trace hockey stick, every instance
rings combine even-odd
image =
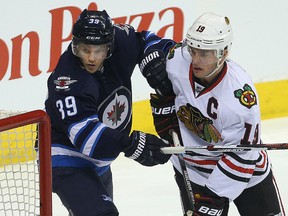
[[[195,209],[194,205],[195,205],[194,195],[193,192],[191,182],[190,182],[188,173],[185,162],[183,156],[183,154],[179,153],[181,154],[177,154],[177,155],[181,169],[183,175],[184,183],[186,188],[187,196],[189,200],[190,206],[191,208],[187,210],[186,215],[188,216],[192,216]],[[172,137],[174,144],[177,147],[171,147],[172,148],[182,148],[179,138],[177,134],[174,130],[170,130],[170,133]],[[183,210],[185,210],[184,208],[184,204],[183,206]],[[169,147],[167,147],[167,148],[171,148]],[[163,153],[165,153],[164,151]],[[163,148],[162,149],[163,151]]]
[[[283,150],[288,149],[288,143],[277,143],[273,144],[262,144],[242,145],[221,146],[210,145],[212,146],[189,146],[183,147],[185,146],[169,147],[165,147],[161,149],[164,154],[192,154],[196,152],[196,153],[211,152],[218,152],[222,153],[227,152],[236,152],[251,151],[272,150]]]

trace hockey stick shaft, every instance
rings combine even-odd
[[[195,209],[194,205],[195,205],[194,195],[193,193],[192,186],[190,181],[189,176],[185,162],[182,154],[179,154],[177,155],[181,169],[183,176],[185,186],[191,209],[188,209],[186,213],[187,216],[192,216]],[[170,133],[172,137],[175,146],[177,146],[174,148],[181,148],[181,146],[179,138],[176,132],[172,130],[171,129]],[[184,207],[183,208],[184,210]]]
[[[198,152],[200,153],[203,152],[218,152],[222,153],[227,152],[236,152],[251,151],[272,150],[283,150],[288,149],[288,143],[276,143],[274,144],[261,144],[245,145],[241,145],[221,146],[217,146],[213,145],[209,146],[189,146],[183,147],[185,146],[171,147],[165,147],[161,149],[163,153],[168,154],[186,154]]]

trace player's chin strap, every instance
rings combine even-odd
[[[67,216],[74,216],[74,214],[70,208],[69,210],[69,215]]]
[[[223,56],[223,57],[219,59],[216,66],[214,70],[204,77],[208,78],[213,75],[216,71],[218,71],[219,68],[224,64],[226,57]],[[223,61],[222,62],[222,63],[219,62]]]

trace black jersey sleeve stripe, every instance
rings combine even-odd
[[[225,169],[219,164],[217,164],[217,166],[222,173],[228,177],[236,181],[248,183],[246,182],[249,182],[250,178],[246,178],[235,175],[231,173]]]

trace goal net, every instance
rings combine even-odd
[[[46,113],[42,109],[24,113],[3,111],[0,110],[0,216],[33,216],[37,215],[46,216],[52,216],[51,161],[50,136],[50,122]]]

